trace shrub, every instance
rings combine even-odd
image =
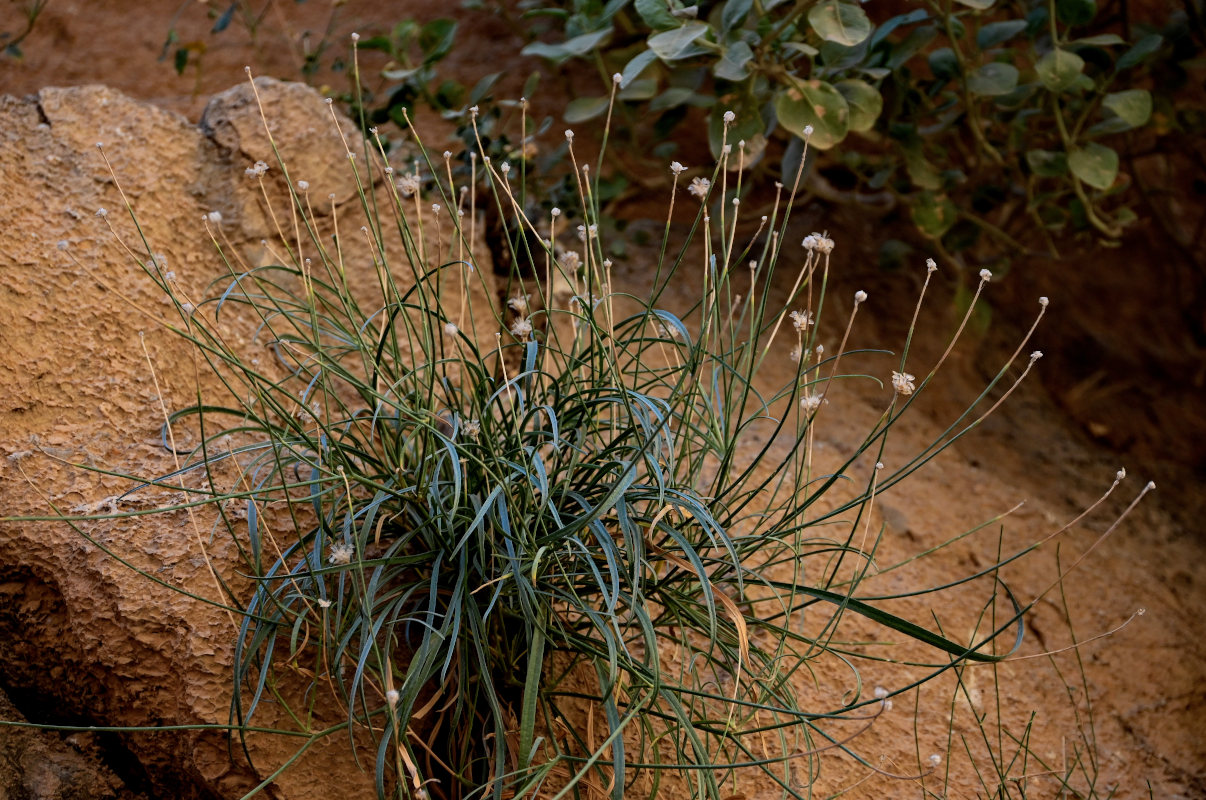
[[[231,715],[240,730],[254,727],[268,698],[284,707],[308,742],[337,733],[373,742],[378,795],[403,797],[654,796],[665,781],[681,780],[697,795],[717,798],[752,773],[793,798],[808,795],[818,753],[837,747],[873,769],[841,722],[874,722],[895,695],[967,664],[997,662],[1021,642],[1024,605],[1000,581],[997,569],[1032,546],[953,585],[871,597],[859,595],[881,538],[870,526],[875,501],[996,410],[1041,354],[1022,356],[1029,334],[971,407],[926,449],[899,465],[882,465],[886,437],[945,361],[964,327],[924,378],[911,376],[908,345],[886,370],[875,361],[889,354],[846,347],[866,293],[838,305],[826,290],[834,242],[824,233],[786,241],[801,169],[752,232],[738,223],[746,149],[727,147],[731,120],[723,120],[721,156],[711,174],[692,177],[675,161],[663,237],[640,295],[618,289],[600,239],[599,168],[580,161],[567,130],[581,222],[576,234],[567,209],[533,220],[515,194],[517,166],[470,154],[474,183],[451,185],[451,154],[396,166],[377,138],[349,145],[370,261],[346,261],[348,220],[327,231],[314,214],[308,185],[290,177],[287,162],[249,166],[251,180],[279,169],[292,205],[276,214],[275,263],[248,267],[207,219],[226,277],[194,303],[154,256],[138,262],[174,303],[183,335],[226,388],[168,416],[164,436],[189,423],[200,437],[177,472],[140,483],[180,490],[219,513],[254,579],[249,598],[217,579],[239,621]],[[816,432],[830,394],[854,360],[891,387],[889,404],[864,439],[830,471],[815,461]],[[852,615],[914,646],[923,673],[898,689],[867,695],[857,663],[885,659],[875,647],[845,642]],[[475,233],[481,192],[515,227],[504,303],[484,308],[470,302],[472,285],[491,288]],[[884,608],[897,599],[932,594],[934,606],[977,579],[985,579],[971,639],[935,632]],[[803,704],[799,687],[828,660],[848,666],[849,681],[828,705]],[[225,338],[223,325],[249,319],[274,357],[264,365]],[[686,280],[698,287],[686,308],[663,306],[668,288]],[[767,385],[767,365],[789,359],[795,367],[786,386]],[[371,270],[375,296],[356,291],[353,270]],[[694,219],[685,243],[672,233],[685,207]],[[343,721],[324,723],[321,698],[331,696]],[[919,755],[913,779],[935,776],[936,763]],[[818,344],[822,326],[841,344],[831,353]],[[205,488],[187,487],[185,475],[201,476]]]

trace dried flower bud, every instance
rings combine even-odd
[[[688,191],[693,195],[702,201],[705,199],[708,194],[711,184],[708,178],[697,177],[692,180],[692,184],[688,187]]]
[[[304,180],[298,180],[296,184],[298,190],[304,192],[309,189],[309,183]]]
[[[621,73],[617,72],[612,75],[613,84],[618,85],[622,83],[623,77]]]
[[[855,293],[855,303],[860,304],[866,301],[868,296],[866,292],[862,290],[860,290]]]
[[[814,130],[813,125],[806,125],[803,129],[803,134],[805,137],[809,137],[813,134]]]
[[[736,117],[735,113],[730,110],[724,112],[723,117],[723,122],[727,125],[731,124],[735,121]]]
[[[686,169],[681,163],[677,161],[673,161],[670,166],[671,172],[676,176],[682,173]]]
[[[933,272],[937,270],[937,264],[933,258],[927,258],[926,261],[927,272]]]
[[[992,276],[991,271],[985,268],[979,271],[979,276],[981,280],[986,282],[990,280]]]

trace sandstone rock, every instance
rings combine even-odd
[[[102,87],[46,89],[31,98],[0,97],[0,175],[6,199],[0,205],[0,341],[0,486],[4,516],[51,516],[76,509],[138,512],[169,499],[166,492],[147,489],[120,505],[106,501],[132,487],[129,481],[92,468],[152,476],[170,473],[175,463],[160,443],[160,394],[169,410],[195,402],[194,359],[186,344],[158,324],[174,310],[134,260],[161,253],[185,293],[201,294],[224,270],[200,217],[213,209],[222,212],[221,232],[246,262],[260,264],[270,256],[260,241],[274,230],[259,183],[243,175],[254,160],[272,161],[257,107],[245,86],[215,98],[200,130],[180,117]],[[0,677],[11,686],[54,698],[61,712],[105,726],[224,725],[229,723],[234,616],[193,596],[222,600],[209,566],[246,597],[241,561],[228,535],[210,536],[214,515],[181,513],[63,522],[0,522]],[[254,787],[294,753],[301,742],[267,735],[249,738],[250,765],[221,729],[122,736],[164,797],[237,797]],[[264,80],[257,82],[280,152],[297,160],[293,180],[307,174],[316,194],[334,193],[340,218],[352,218],[360,200],[346,173],[348,158],[325,103],[308,88]],[[270,788],[270,797],[325,797],[333,785],[349,796],[370,796],[372,780],[348,761],[346,735],[319,742]],[[367,246],[349,240],[344,256],[361,292],[371,292],[376,280]],[[141,235],[123,209],[123,198],[95,146],[99,140],[140,220]],[[488,273],[474,285],[471,301],[481,309],[494,304]],[[390,252],[397,281],[414,280],[398,245]],[[269,703],[258,722],[271,725],[282,713]],[[276,176],[265,184],[279,199],[286,185]],[[254,330],[233,331],[253,346]],[[324,200],[315,213],[328,216],[333,208]],[[130,251],[115,243],[110,224]],[[343,136],[356,137],[345,119]]]

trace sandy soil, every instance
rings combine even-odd
[[[1136,272],[1128,255],[1150,247],[1155,235],[1142,229],[1121,251],[1095,251],[1070,243],[1064,271],[1017,271],[993,290],[1002,302],[989,330],[966,339],[908,425],[902,425],[884,460],[903,460],[951,422],[1015,345],[1041,293],[1052,297],[1052,312],[1031,346],[1049,354],[1005,406],[902,488],[881,498],[877,512],[888,532],[881,555],[889,563],[922,551],[1026,500],[1026,505],[1005,521],[1005,542],[1013,547],[1040,539],[1077,515],[1108,487],[1116,469],[1124,465],[1132,476],[1097,513],[1060,539],[1065,567],[1087,551],[1148,478],[1161,485],[1067,579],[1068,604],[1078,640],[1112,631],[1142,608],[1147,612],[1114,636],[1082,646],[1083,683],[1073,653],[1012,663],[1000,671],[1001,705],[998,716],[988,673],[973,673],[989,724],[1020,736],[1035,713],[1031,747],[1057,771],[1085,736],[1095,741],[1101,796],[1117,786],[1116,797],[1206,797],[1206,723],[1202,723],[1206,590],[1202,529],[1203,408],[1199,399],[1202,353],[1185,331],[1157,270]],[[245,62],[279,78],[296,76],[300,31],[322,31],[329,22],[330,4],[273,2],[254,42],[238,24],[213,38],[202,4],[185,4],[177,21],[181,42],[207,41],[202,67],[179,76],[158,58],[177,3],[54,0],[23,47],[25,60],[0,59],[0,91],[21,95],[45,86],[102,82],[196,120],[209,95],[240,80]],[[837,242],[834,298],[864,287],[872,297],[855,330],[856,344],[899,348],[923,267],[889,274],[874,268],[880,221],[814,204],[799,210],[794,240],[813,229],[828,229]],[[867,735],[863,752],[883,756],[887,771],[908,772],[917,738],[926,752],[941,749],[951,704],[950,685],[928,689],[916,719],[903,702]],[[835,456],[852,444],[890,397],[869,383],[832,396],[820,445]],[[479,14],[463,26],[473,45],[441,68],[468,83],[510,60],[517,47],[503,24]],[[917,585],[936,585],[991,563],[998,543],[996,527],[922,562],[906,576]],[[939,281],[923,317],[911,362],[920,375],[937,359],[956,323],[949,279]],[[858,784],[850,796],[874,797],[921,794],[916,785],[877,775],[836,755],[824,763],[831,790]],[[1071,636],[1056,594],[1041,602],[1031,619],[1024,656],[1067,647]],[[1056,573],[1053,543],[1003,573],[1019,597],[1032,597],[1050,585]],[[440,5],[424,2],[348,3],[337,10],[336,31],[367,30],[365,18],[407,13],[430,16]],[[1057,797],[1059,788],[1032,762],[1027,768],[1032,796]],[[638,289],[645,278],[634,259],[616,264],[620,285]],[[961,618],[961,608],[907,607],[917,620]],[[961,766],[949,796],[974,796],[982,792]],[[965,730],[975,702],[954,705],[958,729]],[[47,357],[47,370],[67,369],[72,355],[64,351]],[[887,671],[867,677],[885,684],[903,677]],[[507,79],[522,84],[528,63]],[[762,797],[753,785],[733,796]],[[889,361],[870,367],[886,378]],[[0,281],[21,280],[7,269]],[[16,26],[1,16],[0,31]]]

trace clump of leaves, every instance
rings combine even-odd
[[[269,700],[283,709],[306,744],[339,732],[373,743],[379,797],[530,797],[581,792],[654,797],[664,780],[679,779],[716,799],[751,775],[791,797],[809,796],[818,754],[834,748],[871,768],[843,721],[871,725],[887,706],[885,695],[865,697],[858,664],[885,660],[875,647],[844,640],[851,615],[939,658],[910,662],[910,690],[959,664],[996,661],[1021,641],[1024,606],[1001,584],[995,565],[953,585],[868,597],[861,591],[880,539],[868,531],[873,503],[997,409],[976,410],[1022,357],[1021,380],[1041,354],[1024,357],[1025,339],[973,405],[923,451],[890,469],[878,463],[891,430],[945,362],[945,353],[920,380],[908,373],[908,344],[883,377],[892,388],[887,410],[833,469],[814,467],[814,442],[831,390],[853,360],[866,372],[875,353],[846,349],[865,292],[834,315],[827,288],[833,240],[813,233],[787,256],[788,223],[802,167],[753,238],[742,238],[730,212],[707,213],[713,191],[724,194],[733,161],[725,148],[713,171],[682,190],[684,167],[674,162],[664,236],[640,296],[618,289],[603,244],[596,168],[580,164],[566,132],[582,225],[575,237],[559,208],[534,221],[513,193],[510,164],[486,159],[479,139],[465,193],[450,180],[450,156],[395,166],[379,140],[366,140],[347,162],[356,175],[367,258],[354,257],[344,211],[328,225],[314,215],[307,184],[285,177],[291,208],[272,219],[293,221],[274,236],[277,263],[248,267],[215,230],[214,243],[228,272],[208,299],[190,302],[155,257],[138,263],[172,300],[181,321],[171,329],[193,343],[224,388],[169,416],[167,431],[192,419],[201,439],[178,472],[149,481],[215,505],[255,581],[248,600],[217,579],[229,611],[239,617],[232,719],[253,730]],[[964,642],[885,610],[886,602],[933,593],[933,604],[980,577],[993,625]],[[511,291],[505,305],[474,306],[473,286],[490,289],[475,236],[479,192],[513,223]],[[800,689],[822,659],[845,666],[849,681],[827,700]],[[222,332],[238,318],[250,321],[275,358],[262,366]],[[698,287],[686,309],[662,307],[669,285],[690,280]],[[672,220],[686,203],[694,220],[686,242],[672,243]],[[795,364],[785,384],[768,383],[763,371],[770,358]],[[361,269],[376,285],[368,298],[348,276]],[[818,346],[821,329],[841,342],[833,352]],[[246,172],[259,181],[271,167],[259,162]],[[188,473],[203,477],[202,488],[184,486]],[[231,503],[242,505],[245,522],[231,518]]]
[[[862,5],[844,0],[793,2],[742,0],[687,5],[677,0],[637,0],[633,3],[575,0],[528,8],[528,34],[542,37],[523,51],[559,64],[575,58],[594,59],[602,71],[622,74],[621,99],[661,115],[663,125],[684,119],[689,106],[706,108],[710,148],[718,156],[725,112],[735,113],[730,140],[745,140],[749,157],[756,159],[772,140],[784,142],[787,178],[799,161],[805,126],[811,129],[810,147],[823,152],[844,144],[826,163],[852,176],[862,192],[886,192],[909,207],[919,230],[953,250],[964,248],[984,232],[1008,240],[1007,231],[1038,221],[1045,230],[1086,224],[1111,238],[1135,215],[1125,206],[1127,182],[1119,179],[1118,152],[1111,144],[1120,133],[1144,128],[1151,118],[1152,98],[1137,69],[1161,49],[1163,38],[1154,32],[1126,43],[1090,0],[1038,0],[1010,3],[991,0],[928,1],[910,12],[874,21]],[[567,106],[566,119],[579,122],[604,113],[606,97],[580,97]]]

